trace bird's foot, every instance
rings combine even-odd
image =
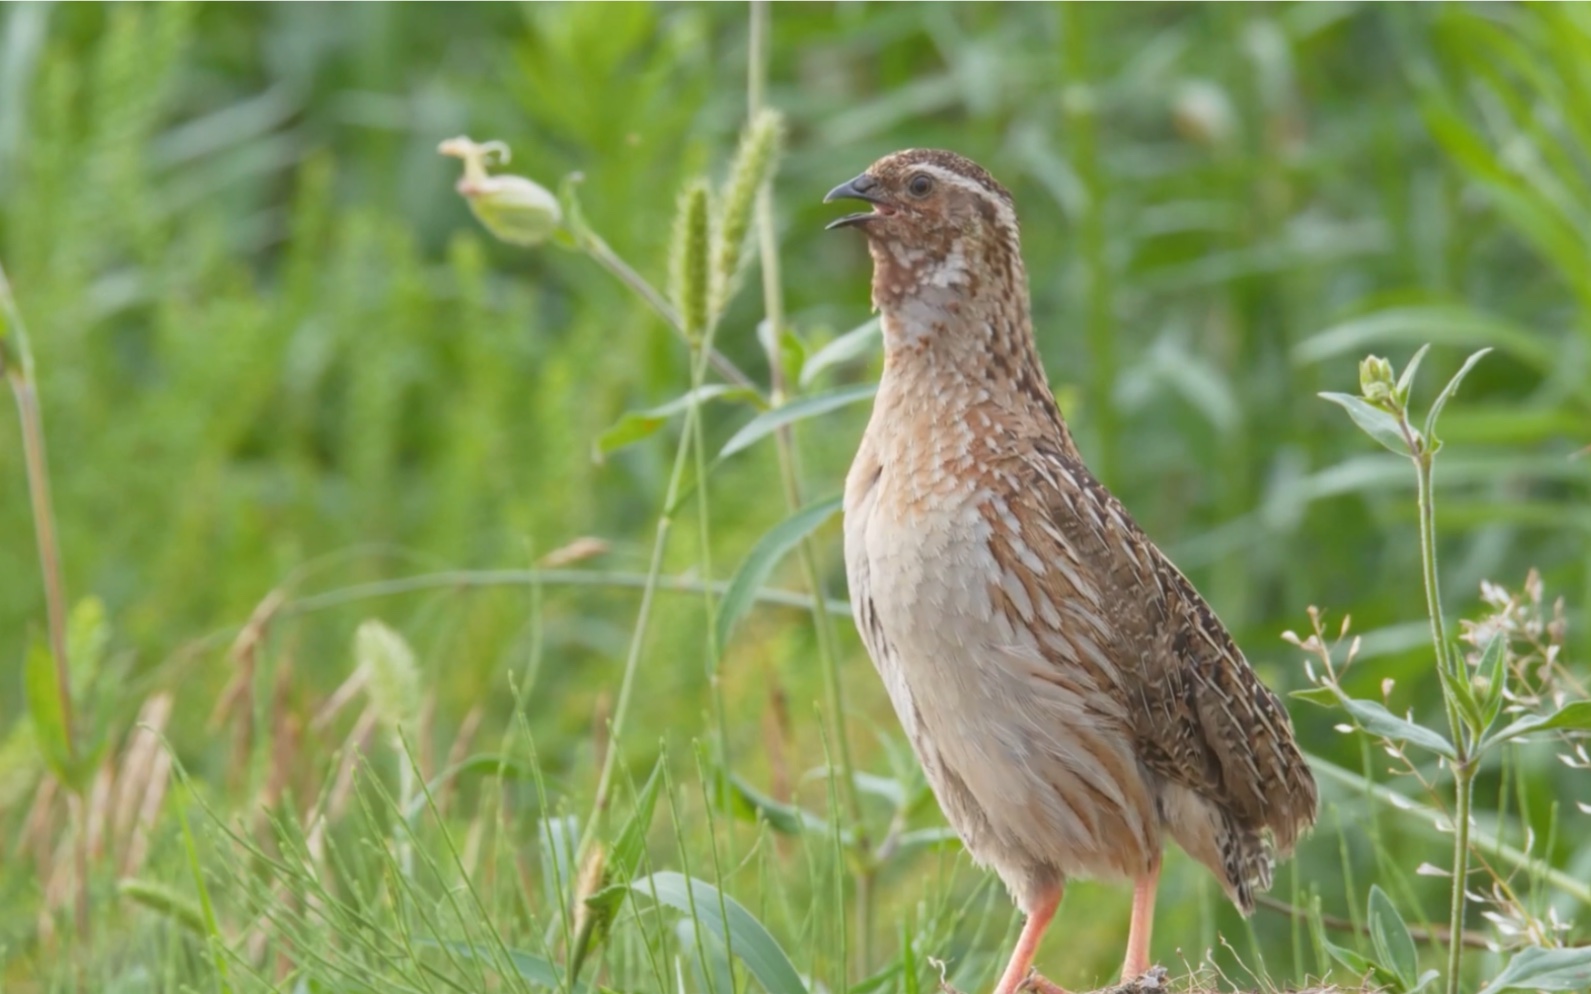
[[[927,962],[939,972],[939,979],[936,987],[941,994],[964,994],[948,982],[947,975],[947,967],[944,961],[934,957],[928,957]]]
[[[1135,977],[1125,978],[1121,985],[1112,988],[1101,994],[1163,994],[1169,987],[1167,970],[1160,966],[1153,966]]]
[[[1018,987],[1018,991],[1024,994],[1070,994],[1065,989],[1039,974],[1035,969],[1031,969],[1026,977]]]

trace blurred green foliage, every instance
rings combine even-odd
[[[177,695],[169,739],[189,772],[245,805],[266,780],[281,707],[309,740],[297,789],[338,741],[311,718],[352,669],[352,631],[379,612],[417,647],[437,742],[448,743],[477,704],[495,729],[512,713],[507,672],[518,672],[539,760],[559,791],[589,782],[636,602],[620,588],[449,588],[295,614],[293,597],[438,569],[521,568],[585,535],[610,543],[599,568],[632,574],[643,569],[678,425],[598,461],[597,438],[627,411],[663,405],[689,388],[688,353],[642,303],[576,252],[494,245],[452,191],[458,167],[435,147],[456,133],[511,142],[514,171],[552,188],[574,171],[588,221],[655,286],[667,285],[670,217],[688,179],[721,174],[746,112],[746,9],[737,5],[7,5],[0,13],[0,254],[32,331],[68,589],[106,604],[122,728],[152,693]],[[774,194],[791,354],[809,353],[868,318],[869,263],[857,238],[823,232],[822,193],[888,150],[948,146],[984,162],[1017,196],[1043,356],[1085,456],[1212,602],[1273,686],[1299,687],[1298,654],[1276,638],[1316,603],[1364,634],[1359,693],[1397,679],[1390,707],[1435,713],[1409,472],[1393,455],[1372,451],[1317,390],[1352,390],[1365,351],[1405,358],[1431,340],[1425,382],[1442,383],[1473,348],[1496,346],[1446,413],[1437,488],[1449,613],[1471,615],[1482,578],[1517,586],[1533,565],[1569,606],[1571,657],[1587,659],[1591,627],[1591,429],[1591,17],[1584,6],[854,4],[779,5],[773,12],[769,102],[786,114],[790,135]],[[824,763],[811,620],[765,607],[739,627],[722,667],[737,774],[758,784]],[[1343,858],[1367,881],[1396,868],[1424,921],[1443,919],[1442,890],[1413,878],[1432,836],[1346,793],[1278,886],[1289,901],[1318,890],[1328,911],[1363,905]],[[0,411],[0,729],[22,729],[22,663],[45,618],[15,414]],[[637,729],[623,745],[644,770],[660,735],[678,747],[710,730],[701,598],[667,594],[647,648]],[[720,580],[786,514],[771,444],[726,459],[711,478],[711,549]],[[1064,910],[1075,955],[1055,979],[1080,982],[1109,970],[1127,923],[1118,887],[1081,885]],[[1192,866],[1172,864],[1157,943],[1196,959],[1237,922]],[[849,721],[865,768],[882,772],[894,720],[854,635],[842,625]],[[835,493],[866,416],[855,404],[800,427],[804,487],[812,499]],[[276,588],[289,598],[250,670],[252,719],[219,729],[205,720],[239,670],[232,636]],[[1584,796],[1584,776],[1541,754],[1480,779],[1483,808],[1529,784],[1536,797]],[[764,383],[759,280],[751,277],[725,313],[717,347]],[[0,752],[0,848],[18,831],[42,765],[9,745]],[[33,949],[38,885],[0,873],[0,948]],[[1584,873],[1591,851],[1545,801],[1524,814],[1558,866]],[[1286,918],[1261,916],[1252,950],[1285,976],[1307,969]],[[1294,707],[1305,748],[1355,769],[1378,764],[1335,739],[1327,713]],[[691,574],[701,564],[695,515],[681,514],[667,572]],[[910,908],[938,880],[899,872],[883,881],[890,908]],[[711,452],[749,419],[745,406],[706,407]],[[825,373],[817,389],[875,379],[876,354]],[[835,527],[820,532],[828,594],[844,596]],[[802,585],[791,562],[773,580]]]

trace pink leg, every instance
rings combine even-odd
[[[1122,984],[1130,983],[1147,971],[1150,964],[1149,949],[1160,864],[1157,859],[1148,872],[1136,880],[1128,943],[1122,974]]]
[[[1039,994],[1068,994],[1063,989],[1043,978],[1032,974],[1032,963],[1044,931],[1054,916],[1062,895],[1062,887],[1056,886],[1042,896],[1023,927],[1011,959],[995,990],[995,994],[1015,994],[1019,991],[1035,991]]]

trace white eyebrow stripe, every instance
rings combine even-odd
[[[1006,199],[977,181],[944,167],[929,163],[921,163],[913,165],[913,171],[927,173],[947,183],[957,186],[994,203],[999,221],[1004,227],[1013,232],[1019,231],[1019,226],[1013,209]]]

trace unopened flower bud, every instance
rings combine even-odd
[[[1387,359],[1371,355],[1362,360],[1360,367],[1361,394],[1365,400],[1378,406],[1387,406],[1396,399],[1396,384],[1391,364]]]
[[[443,141],[438,150],[442,154],[463,160],[464,171],[455,189],[465,197],[477,219],[497,238],[514,245],[531,246],[543,242],[555,232],[562,221],[561,208],[555,195],[540,185],[524,177],[513,175],[492,175],[487,172],[488,163],[505,164],[509,159],[509,146],[499,141],[479,143],[463,136]]]

